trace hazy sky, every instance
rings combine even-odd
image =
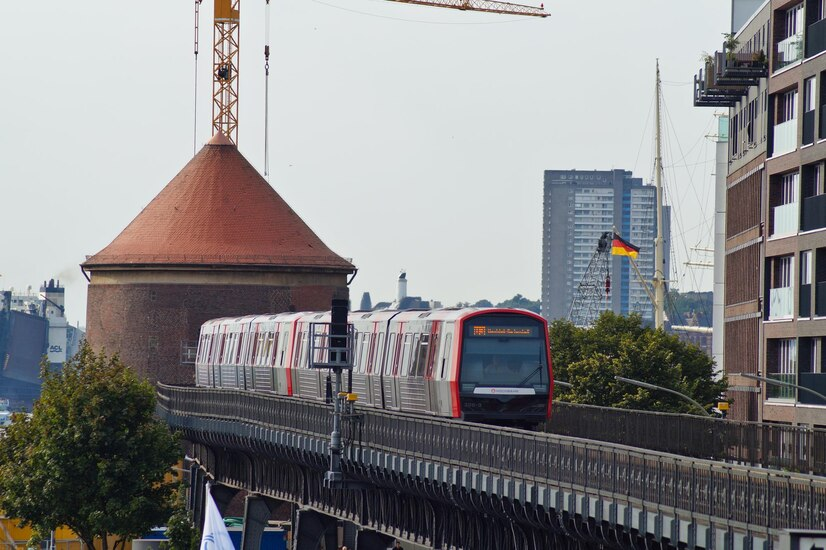
[[[711,272],[685,270],[686,247],[711,245],[713,146],[705,136],[715,130],[713,110],[692,107],[692,81],[703,51],[718,50],[729,24],[730,4],[723,0],[545,1],[550,18],[537,19],[453,11],[374,0],[273,0],[271,8],[270,147],[271,184],[335,252],[352,259],[359,270],[350,292],[355,305],[366,290],[375,302],[393,298],[400,268],[408,270],[408,293],[445,302],[502,300],[519,293],[536,300],[540,297],[543,169],[628,169],[648,181],[652,175],[654,67],[659,57],[664,84],[667,194],[678,211],[673,229],[677,283],[682,290],[711,289]],[[77,265],[107,245],[176,174],[193,154],[194,73],[192,0],[128,2],[89,0],[81,3],[48,0],[3,3],[3,19],[8,22],[0,38],[5,51],[0,116],[0,289],[36,287],[53,276],[67,285],[67,318],[85,324],[86,282]],[[264,0],[243,0],[241,11],[240,151],[262,172],[264,165]],[[198,99],[198,148],[210,137],[211,0],[202,4]]]

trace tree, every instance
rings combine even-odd
[[[605,311],[592,328],[577,328],[568,320],[555,320],[549,328],[554,372],[554,378],[569,382],[573,388],[556,387],[555,392],[564,401],[614,407],[658,411],[696,413],[696,408],[686,401],[668,393],[639,387],[616,381],[615,375],[646,382],[677,391],[694,399],[708,408],[713,405],[727,386],[725,379],[714,381],[715,370],[713,360],[694,345],[681,342],[676,336],[667,334],[663,331],[644,327],[640,316],[636,314],[624,317]]]
[[[510,308],[522,308],[539,314],[541,305],[540,301],[533,301],[526,298],[520,294],[516,294],[513,298],[509,299],[497,304],[497,307]]]
[[[173,503],[173,512],[167,523],[166,536],[168,540],[160,545],[163,550],[198,550],[200,543],[200,536],[198,530],[194,525],[192,513],[186,509],[186,503],[184,497],[186,493],[186,487],[182,482],[177,489]]]
[[[97,354],[86,344],[59,372],[50,371],[45,364],[41,368],[42,392],[30,418],[17,414],[0,443],[0,509],[43,534],[61,525],[69,526],[90,549],[98,539],[100,549],[109,550],[108,535],[115,536],[114,550],[121,549],[126,541],[144,534],[153,526],[163,524],[170,515],[171,498],[176,482],[170,479],[171,466],[180,459],[180,450],[175,437],[165,425],[153,418],[155,395],[154,388],[121,362],[117,355]]]
[[[493,305],[490,301],[486,299],[482,299],[473,304],[473,307],[493,307]]]

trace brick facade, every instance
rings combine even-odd
[[[286,311],[329,310],[332,298],[349,298],[344,276],[340,277],[342,284],[277,286],[273,285],[225,284],[158,284],[144,283],[112,284],[96,284],[89,285],[87,304],[87,339],[94,348],[119,353],[124,362],[152,382],[194,384],[194,364],[181,364],[181,345],[197,341],[201,324],[206,320],[219,317],[282,312]]]

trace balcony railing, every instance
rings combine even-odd
[[[779,69],[798,61],[803,58],[803,37],[802,33],[797,33],[777,43],[777,54],[775,68]]]
[[[769,320],[789,318],[793,316],[793,287],[781,287],[770,289]]]
[[[747,86],[743,84],[739,85],[721,85],[716,80],[717,69],[712,61],[708,61],[705,65],[694,78],[694,106],[733,107],[747,91]]]
[[[728,86],[758,86],[760,78],[768,77],[768,65],[766,57],[763,51],[751,53],[733,53],[725,50],[721,52],[715,52],[713,59],[715,71],[714,80],[717,85]]]
[[[826,316],[826,282],[819,281],[815,285],[815,316],[822,317]]]
[[[822,19],[808,26],[806,34],[806,57],[811,57],[823,51],[826,51],[826,19]]]
[[[797,126],[797,119],[794,118],[774,126],[774,136],[772,156],[776,156],[796,150]]]
[[[773,208],[773,222],[771,236],[776,237],[792,235],[797,233],[799,224],[799,206],[797,202],[791,203],[779,206]]]
[[[821,194],[810,197],[804,198],[802,202],[802,210],[801,231],[810,231],[826,227],[826,194]]]
[[[813,144],[815,139],[815,111],[813,110],[804,113],[802,118],[803,126],[802,144],[805,145]]]
[[[798,385],[802,387],[808,388],[819,393],[826,395],[826,373],[799,373]],[[798,391],[798,401],[803,404],[820,405],[826,405],[825,401],[815,395],[805,391]]]
[[[789,400],[794,400],[796,391],[794,387],[774,385],[775,384],[766,384],[766,395],[768,399]],[[792,373],[768,373],[765,377],[787,383],[796,384],[796,375]]]
[[[801,317],[806,318],[811,316],[811,296],[812,284],[801,284],[800,287],[798,316]]]

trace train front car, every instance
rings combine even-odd
[[[532,425],[545,420],[550,416],[552,396],[552,372],[548,336],[547,323],[542,317],[527,311],[501,310],[483,310],[462,318],[458,383],[453,398],[458,397],[462,418],[471,421],[523,426]]]

